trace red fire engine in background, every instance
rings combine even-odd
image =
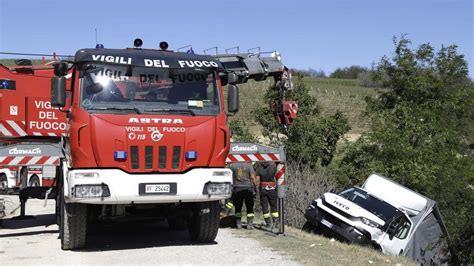
[[[281,63],[279,54],[275,52],[265,57],[261,54],[200,55],[169,51],[165,42],[160,44],[161,50],[141,49],[141,40],[136,39],[135,48],[121,49],[105,49],[99,45],[96,49],[80,49],[72,60],[36,67],[29,65],[12,68],[0,67],[0,140],[11,142],[0,149],[0,165],[11,171],[16,169],[15,186],[21,185],[20,198],[24,203],[28,197],[56,199],[56,212],[60,229],[61,246],[64,250],[85,247],[87,226],[92,222],[105,219],[129,219],[139,217],[167,218],[171,228],[187,225],[192,239],[199,242],[213,241],[217,234],[219,222],[219,200],[231,197],[232,172],[224,165],[231,146],[222,86],[227,85],[227,112],[234,113],[239,109],[239,85],[251,79],[259,81],[273,76],[276,88],[283,96],[285,91],[291,90],[291,78],[286,67]],[[273,104],[273,111],[278,122],[287,127],[296,116],[297,104],[283,99]],[[33,172],[41,180],[38,187],[27,186],[32,177]],[[10,177],[0,181],[10,187]]]

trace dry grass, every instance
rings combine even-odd
[[[407,257],[389,256],[385,255],[378,251],[365,247],[343,243],[299,230],[292,227],[286,227],[286,236],[274,236],[259,230],[234,230],[233,232],[238,236],[248,237],[259,240],[264,246],[281,253],[289,255],[296,261],[303,264],[316,265],[418,265]]]
[[[303,215],[302,211],[308,207],[311,202],[325,193],[336,187],[335,177],[330,174],[327,169],[321,168],[313,170],[308,167],[303,167],[303,169],[299,169],[295,164],[288,163],[286,173],[287,184],[285,196],[285,212],[286,224],[299,228],[301,228],[306,220]]]

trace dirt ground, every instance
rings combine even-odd
[[[16,220],[11,217],[19,215],[19,209],[10,214],[13,209],[18,206],[18,200],[16,196],[0,196],[6,200],[7,212],[8,216],[2,219],[3,224],[0,230],[0,265],[67,264],[274,264],[289,265],[297,263],[284,254],[280,254],[265,247],[258,241],[251,238],[244,237],[240,234],[235,234],[234,229],[220,229],[215,242],[211,244],[197,245],[190,240],[186,231],[169,231],[165,222],[127,222],[100,225],[89,233],[88,238],[87,248],[76,251],[61,251],[58,236],[58,227],[55,223],[54,208],[54,201],[49,200],[45,209],[43,200],[29,200],[27,204],[26,213],[35,217],[25,220]]]

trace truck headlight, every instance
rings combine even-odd
[[[361,218],[362,223],[364,223],[364,224],[374,228],[378,228],[381,226],[379,225],[373,221],[369,219],[362,217]]]
[[[74,176],[76,178],[97,178],[99,177],[99,173],[95,172],[82,172],[78,173],[75,173]]]
[[[89,184],[85,185],[75,185],[74,190],[74,194],[76,198],[97,198],[110,197],[110,192],[108,186],[105,184],[96,184],[92,185]]]
[[[220,183],[214,182],[207,182],[204,187],[203,194],[208,195],[223,195],[229,197],[230,197],[231,193],[231,183],[229,182],[218,182]]]

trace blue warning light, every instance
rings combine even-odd
[[[197,158],[197,151],[187,151],[185,154],[186,161],[187,160],[196,160]]]
[[[103,49],[104,47],[104,45],[102,44],[96,44],[96,49]]]
[[[127,157],[127,152],[125,151],[114,151],[114,158],[117,160],[125,160]]]

